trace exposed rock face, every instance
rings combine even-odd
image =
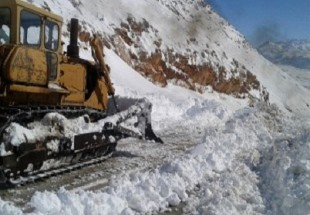
[[[158,47],[150,55],[142,50],[139,50],[139,42],[143,39],[142,34],[145,32],[156,31],[145,19],[141,22],[136,22],[134,18],[128,17],[126,21],[121,23],[121,27],[115,28],[115,37],[113,45],[116,47],[117,52],[126,62],[143,75],[152,81],[162,86],[166,86],[168,82],[171,82],[199,92],[204,92],[207,86],[211,86],[216,91],[227,94],[231,94],[237,97],[243,97],[252,89],[260,89],[260,84],[252,73],[244,67],[239,66],[238,61],[234,60],[232,63],[234,64],[235,70],[229,71],[234,75],[228,78],[226,68],[220,65],[212,66],[207,59],[201,64],[197,64],[190,62],[199,53],[188,50],[188,53],[183,54],[177,53],[172,49],[164,49],[161,44],[162,39],[158,38],[152,42]],[[132,47],[138,50],[135,54],[131,50]],[[200,57],[205,58],[203,51]],[[190,42],[196,42],[193,37]],[[211,55],[216,55],[214,51]],[[204,52],[208,52],[207,48]]]
[[[220,19],[213,22],[212,18],[208,17],[213,11],[200,0],[190,0],[173,2],[162,0],[157,0],[166,10],[170,11],[170,18],[162,17],[167,23],[162,24],[167,27],[164,29],[156,23],[148,16],[145,17],[137,14],[128,14],[116,23],[109,23],[109,33],[99,32],[105,45],[109,48],[113,49],[121,58],[136,70],[151,81],[163,87],[170,83],[203,93],[211,88],[215,91],[235,96],[241,98],[247,97],[248,93],[254,90],[261,91],[262,87],[256,77],[251,71],[235,59],[231,54],[228,56],[225,51],[225,44],[220,43],[223,39],[216,40],[216,36],[212,35],[207,40],[201,36],[210,32],[223,32],[227,35],[227,40],[233,40],[235,37],[228,34],[225,29],[229,25]],[[85,43],[90,39],[89,24],[82,23],[80,37],[80,41]],[[245,46],[241,36],[237,35],[238,37],[233,42],[240,44],[239,46]],[[207,23],[203,22],[204,19],[209,19]],[[167,38],[173,41],[167,41]]]

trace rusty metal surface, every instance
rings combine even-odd
[[[42,51],[37,49],[26,47],[17,47],[15,50],[6,66],[6,73],[7,79],[13,82],[25,83],[29,84],[40,85],[46,85],[48,81],[47,72],[47,65],[45,53]]]

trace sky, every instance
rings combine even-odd
[[[216,11],[222,16],[231,24],[234,26],[255,46],[259,45],[268,40],[275,41],[290,39],[310,39],[310,0],[206,0],[213,8]]]

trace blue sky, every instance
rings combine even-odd
[[[215,10],[239,30],[254,46],[267,40],[301,39],[310,39],[310,0],[205,0],[212,5]]]

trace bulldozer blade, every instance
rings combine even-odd
[[[154,141],[159,143],[163,143],[162,139],[157,136],[153,130],[151,122],[152,105],[147,99],[143,98],[144,99],[138,99],[126,98],[114,97],[118,108],[120,112],[117,111],[114,104],[111,103],[112,101],[109,103],[108,115],[112,117],[117,117],[116,124],[122,132],[127,134],[132,137],[138,137],[147,140]],[[134,123],[130,121],[134,118],[138,118]]]
[[[150,140],[152,140],[159,143],[164,143],[162,139],[157,136],[156,135],[153,130],[151,124],[147,124],[146,128],[145,129],[145,139]]]

